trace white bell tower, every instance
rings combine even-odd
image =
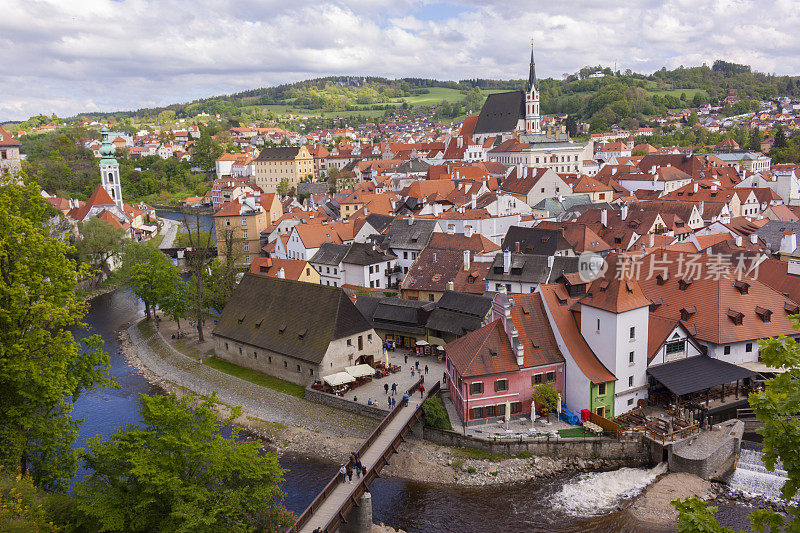
[[[101,182],[102,186],[109,194],[121,212],[124,212],[118,163],[114,157],[115,149],[109,138],[109,131],[104,127],[101,132],[103,137],[102,141],[102,145],[99,151],[101,155],[101,159],[99,164],[101,175]]]
[[[526,101],[525,106],[525,133],[541,133],[541,119],[539,106],[540,104],[539,100],[538,83],[535,72],[535,67],[533,47],[533,40],[531,40],[531,48],[530,67],[528,84],[525,97]]]

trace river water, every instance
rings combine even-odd
[[[631,523],[626,514],[617,509],[619,504],[634,496],[657,475],[657,469],[623,469],[613,472],[585,474],[490,488],[453,488],[389,478],[377,478],[371,486],[374,520],[410,532],[569,532],[594,532],[649,531]],[[77,338],[94,333],[101,335],[111,359],[111,372],[121,387],[97,389],[75,401],[73,415],[82,419],[77,446],[82,446],[87,438],[97,435],[108,437],[119,425],[138,422],[137,399],[140,393],[151,394],[158,391],[129,366],[119,350],[116,332],[143,314],[143,307],[128,289],[122,289],[95,298],[86,319],[91,331],[75,333]],[[284,455],[279,461],[286,470],[284,487],[287,509],[300,514],[338,469],[337,464],[297,455]],[[748,508],[737,506],[720,508],[718,516],[728,527],[746,528]]]

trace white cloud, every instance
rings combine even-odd
[[[709,63],[718,58],[751,64],[758,70],[783,74],[800,72],[800,35],[794,30],[800,21],[800,12],[790,0],[767,2],[736,0],[648,0],[631,5],[612,5],[587,0],[504,2],[490,0],[443,4],[432,0],[342,0],[331,2],[260,0],[161,0],[154,2],[143,0],[0,0],[0,46],[4,59],[0,64],[0,120],[21,119],[40,112],[66,115],[95,110],[109,111],[188,101],[195,98],[331,74],[430,77],[450,79],[481,77],[521,78],[526,76],[529,38],[535,38],[538,74],[557,77],[586,65],[602,64],[648,72],[660,68]]]

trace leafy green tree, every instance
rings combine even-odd
[[[180,320],[186,318],[189,310],[188,299],[188,287],[180,277],[173,284],[159,302],[159,307],[174,319],[180,330]]]
[[[128,424],[105,441],[90,439],[83,460],[91,474],[75,486],[79,509],[98,524],[103,531],[153,532],[278,531],[291,525],[293,517],[283,506],[284,495],[280,489],[283,473],[274,453],[263,453],[259,442],[238,442],[238,432],[234,427],[232,438],[221,436],[222,425],[213,409],[215,398],[198,403],[173,396],[143,396],[139,398],[141,421],[138,425]],[[224,423],[229,423],[241,411],[236,407]]]
[[[749,149],[755,151],[760,151],[761,149],[762,135],[761,131],[757,128],[753,128],[751,131],[748,144]]]
[[[782,126],[778,126],[775,134],[773,147],[779,149],[786,148],[787,142],[786,136]]]
[[[749,403],[758,418],[765,426],[757,431],[763,436],[763,459],[767,469],[773,472],[779,460],[789,477],[782,489],[782,498],[788,505],[786,519],[776,511],[765,509],[754,511],[750,517],[756,531],[800,531],[800,507],[793,499],[800,490],[800,431],[800,420],[795,418],[800,410],[800,343],[781,334],[778,338],[759,340],[761,361],[768,366],[783,370],[777,376],[767,381],[763,392],[750,394]],[[696,531],[725,532],[730,531],[721,527],[706,509],[703,503],[695,499],[672,501],[679,513],[679,531]],[[800,315],[794,315],[795,328],[800,328]],[[691,529],[698,524],[702,524],[703,529]]]
[[[170,298],[172,292],[177,284],[183,284],[178,269],[162,251],[146,243],[133,243],[126,246],[124,259],[125,265],[122,270],[133,291],[144,303],[147,318],[151,318],[151,311],[167,302],[171,303]]]
[[[86,327],[81,321],[87,306],[76,293],[77,283],[87,272],[78,270],[75,262],[68,258],[69,248],[63,243],[46,235],[47,205],[40,195],[38,186],[23,175],[24,187],[10,182],[0,186],[0,414],[0,466],[24,476],[29,473],[36,485],[52,489],[63,489],[77,466],[76,452],[71,446],[77,435],[77,423],[70,416],[73,401],[86,391],[114,383],[107,375],[109,357],[100,348],[102,342],[99,336],[89,336],[81,345],[72,337],[71,328]]]
[[[200,137],[195,145],[195,152],[193,158],[194,163],[205,171],[210,171],[214,169],[216,160],[222,155],[222,148],[220,144],[212,139],[208,129],[202,128]]]
[[[292,188],[289,183],[288,179],[282,178],[276,190],[277,194],[281,196],[285,196],[289,194]]]
[[[535,387],[532,399],[540,406],[545,408],[550,412],[555,412],[557,407],[558,399],[558,392],[552,386],[545,384]]]
[[[431,427],[436,428],[449,430],[452,429],[446,409],[441,399],[437,395],[426,399],[423,403],[423,415],[425,424]]]
[[[699,118],[696,112],[692,112],[687,119],[687,124],[691,126],[696,126],[699,122]]]
[[[111,274],[110,262],[118,257],[121,252],[126,233],[124,229],[115,227],[109,222],[95,217],[79,224],[80,237],[76,244],[79,257],[82,261],[100,270],[107,276]]]
[[[199,341],[204,342],[204,318],[209,305],[211,281],[209,276],[210,272],[208,268],[215,258],[211,233],[201,222],[200,216],[185,209],[182,211],[183,221],[183,227],[185,231],[188,245],[191,249],[185,256],[185,261],[191,276],[191,281],[189,291],[189,305],[190,315],[194,317]]]
[[[573,115],[569,115],[565,121],[565,126],[567,134],[571,137],[576,136],[578,128],[576,119]]]

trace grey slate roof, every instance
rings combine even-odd
[[[391,171],[394,172],[403,174],[418,173],[425,173],[430,165],[427,163],[419,159],[409,159]]]
[[[425,335],[425,325],[435,304],[430,302],[415,301],[396,298],[382,297],[361,296],[357,300],[355,305],[359,310],[372,324],[375,328],[409,334],[420,335]]]
[[[301,147],[263,147],[255,161],[281,161],[294,160],[299,152]]]
[[[420,251],[426,247],[437,225],[437,220],[419,219],[413,219],[412,225],[408,223],[410,219],[401,219],[393,221],[385,233],[389,238],[390,247],[395,250],[399,249]]]
[[[701,355],[663,364],[649,367],[646,372],[660,382],[676,395],[682,395],[700,391],[717,386],[753,376],[754,372],[742,367],[717,359]]]
[[[553,257],[553,265],[551,269],[548,265],[549,256],[522,254],[512,254],[511,268],[509,273],[503,272],[503,253],[499,253],[495,257],[486,277],[487,282],[519,282],[543,284],[554,282],[564,273],[573,273],[578,271],[578,257]]]
[[[309,261],[311,263],[332,266],[336,266],[340,265],[351,247],[347,244],[334,243],[326,242],[321,244],[318,250]]]
[[[759,239],[765,243],[765,246],[773,252],[777,252],[779,250],[784,231],[793,231],[795,234],[800,235],[800,222],[791,222],[774,220],[768,222],[755,232]],[[799,251],[795,249],[795,254]]]
[[[459,336],[480,328],[484,318],[491,308],[492,300],[487,296],[463,293],[448,290],[444,292],[430,316],[427,323],[428,329],[448,332]]]
[[[246,273],[232,295],[212,333],[216,336],[297,358],[315,364],[321,363],[331,341],[373,329],[340,287],[325,286]]]
[[[395,217],[390,215],[386,215],[374,213],[370,213],[370,214],[366,216],[365,221],[373,228],[380,233],[383,233],[391,224]]]
[[[475,125],[474,134],[509,132],[515,129],[519,120],[525,118],[525,94],[521,91],[506,92],[490,94],[484,103]]]
[[[577,205],[591,204],[591,197],[587,194],[576,195],[563,197],[561,201],[556,198],[547,198],[542,200],[533,207],[533,209],[547,211],[553,216],[558,215],[571,208]]]
[[[519,243],[519,251],[526,254],[543,255],[547,256],[556,254],[556,252],[573,249],[559,230],[546,229],[533,227],[510,226],[504,238],[501,246],[502,250],[507,250],[516,251],[517,243]]]
[[[325,194],[329,192],[329,187],[327,183],[323,182],[301,182],[297,184],[297,194]]]
[[[349,249],[343,260],[344,264],[345,263],[363,266],[370,265],[396,259],[395,255],[386,253],[382,250],[370,244],[364,243],[353,243],[349,245]]]

